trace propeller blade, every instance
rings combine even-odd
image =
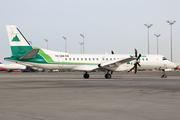
[[[137,64],[135,64],[135,75],[137,72]]]
[[[111,53],[114,54],[114,52],[115,51],[111,50]]]
[[[140,68],[142,66],[137,62],[137,64]]]
[[[135,60],[138,60],[141,56],[141,54],[139,54],[138,58]]]
[[[135,75],[137,72],[137,64],[140,68],[142,66],[140,65],[138,60],[140,59],[141,55],[140,53],[139,56],[137,56],[138,52],[137,53],[137,49],[135,49],[135,53],[136,61],[134,65],[135,71]]]
[[[135,57],[137,57],[137,49],[135,49]]]

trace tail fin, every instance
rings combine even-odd
[[[12,55],[13,56],[17,58],[19,58],[23,56],[32,50],[33,48],[26,39],[17,27],[13,25],[6,25],[8,36],[10,44]]]

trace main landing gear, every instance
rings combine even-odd
[[[107,71],[106,75],[105,73],[105,78],[107,79],[111,79],[113,72],[114,71]]]
[[[88,79],[90,77],[88,73],[86,72],[83,77],[86,79]]]
[[[105,78],[107,79],[111,79],[113,72],[114,71],[107,71],[106,75],[105,73]],[[85,73],[83,76],[86,80],[87,79],[91,76],[86,72]]]
[[[163,76],[162,74],[161,78],[167,78],[167,74],[166,76],[165,71],[163,68],[162,72],[163,70]]]

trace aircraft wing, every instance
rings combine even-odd
[[[129,62],[136,59],[135,57],[130,57],[128,58],[120,59],[109,61],[104,62],[100,64],[99,65],[100,68],[109,67],[118,67],[122,64]]]

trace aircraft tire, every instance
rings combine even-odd
[[[105,78],[107,79],[111,79],[111,74],[105,74]]]
[[[84,74],[83,78],[84,77],[86,79],[88,79],[90,77],[89,74]]]
[[[167,78],[167,76],[166,75],[162,75],[161,78]]]

